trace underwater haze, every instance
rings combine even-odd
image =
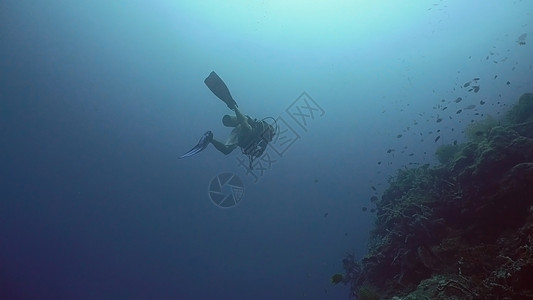
[[[502,114],[525,92],[533,92],[533,0],[340,1],[243,1],[36,1],[4,0],[0,5],[0,299],[349,299],[349,287],[331,284],[331,276],[342,271],[342,258],[349,252],[359,259],[366,255],[368,238],[374,220],[372,196],[379,196],[398,169],[437,163],[434,153],[438,146],[464,140],[464,128],[473,121]],[[211,130],[215,138],[224,140],[232,130],[222,125],[221,118],[233,112],[208,89],[203,81],[213,70],[224,80],[243,113],[259,119],[276,118],[279,132],[267,151],[269,157],[256,160],[253,170],[239,149],[226,156],[210,145],[197,155],[183,159],[177,158],[192,148],[206,131]],[[221,192],[238,196],[238,204],[220,207],[213,198],[213,179],[228,173],[242,181],[242,185],[224,187]]]

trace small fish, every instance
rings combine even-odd
[[[378,199],[378,197],[376,196],[372,196],[370,199],[371,202],[376,202]]]
[[[477,106],[473,104],[469,105],[463,108],[466,110],[470,110],[475,108]]]
[[[472,81],[470,81],[465,83],[464,82],[463,87],[467,87],[470,86],[471,82]]]
[[[480,105],[484,105],[486,102],[482,100],[480,101]]]
[[[398,134],[397,137],[397,138],[401,138],[402,136],[402,134]]]
[[[520,35],[517,40],[516,42],[521,46],[526,44],[526,42],[527,34],[525,33],[521,35]]]
[[[462,109],[459,109],[456,113],[456,114],[460,114],[462,111]]]
[[[494,78],[492,79],[496,79],[498,76],[499,75],[494,75]]]
[[[389,149],[388,148],[387,153],[390,153],[394,151],[394,149]]]
[[[510,81],[507,81],[506,83],[509,87],[511,83],[510,82]]]
[[[436,122],[439,123],[442,121],[442,118],[437,118]]]
[[[376,191],[376,190],[375,186],[371,186],[372,190]]]
[[[473,86],[474,93],[476,93],[480,90],[480,86]]]
[[[443,111],[447,109],[449,107],[443,107],[442,110]]]
[[[459,97],[453,101],[456,103],[458,103],[462,101],[462,99],[463,98]]]
[[[330,280],[332,284],[336,285],[337,284],[341,282],[342,282],[343,278],[343,275],[341,274],[334,274],[331,278]]]
[[[440,138],[440,136],[437,136],[434,141],[437,142]]]
[[[380,164],[383,162],[379,161],[377,163],[378,165],[382,165]]]
[[[362,210],[363,212],[367,211],[368,208],[364,206],[363,205]]]
[[[475,78],[472,80],[477,81],[481,80],[479,79],[481,78]]]
[[[327,211],[325,214],[324,212],[324,217],[327,217],[329,213]]]
[[[456,141],[458,140],[454,140],[453,145],[456,146],[458,142]]]

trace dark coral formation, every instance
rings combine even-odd
[[[436,167],[424,166],[412,169],[403,169],[390,181],[390,185],[381,198],[376,201],[376,222],[371,238],[368,255],[362,259],[357,275],[350,274],[352,293],[362,298],[371,291],[382,299],[521,299],[533,297],[533,209],[533,94],[524,94],[519,101],[496,126],[493,122],[486,131],[465,143],[443,154],[442,164]]]

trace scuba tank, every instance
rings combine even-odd
[[[267,145],[272,141],[278,129],[277,123],[275,119],[271,117],[266,117],[261,120],[255,119],[249,124],[252,124],[252,138],[246,147],[241,147],[241,152],[248,157],[249,161],[249,168],[253,170],[253,161],[262,155],[266,149]],[[275,126],[270,125],[265,119],[272,119]]]

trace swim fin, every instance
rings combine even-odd
[[[213,137],[213,135],[211,131],[207,131],[201,138],[196,146],[194,147],[186,153],[179,157],[179,159],[186,158],[194,155],[204,150],[208,145],[211,141]]]
[[[232,97],[228,88],[221,78],[213,71],[212,71],[208,77],[204,81],[204,82],[210,90],[232,110],[238,106],[236,102]]]

